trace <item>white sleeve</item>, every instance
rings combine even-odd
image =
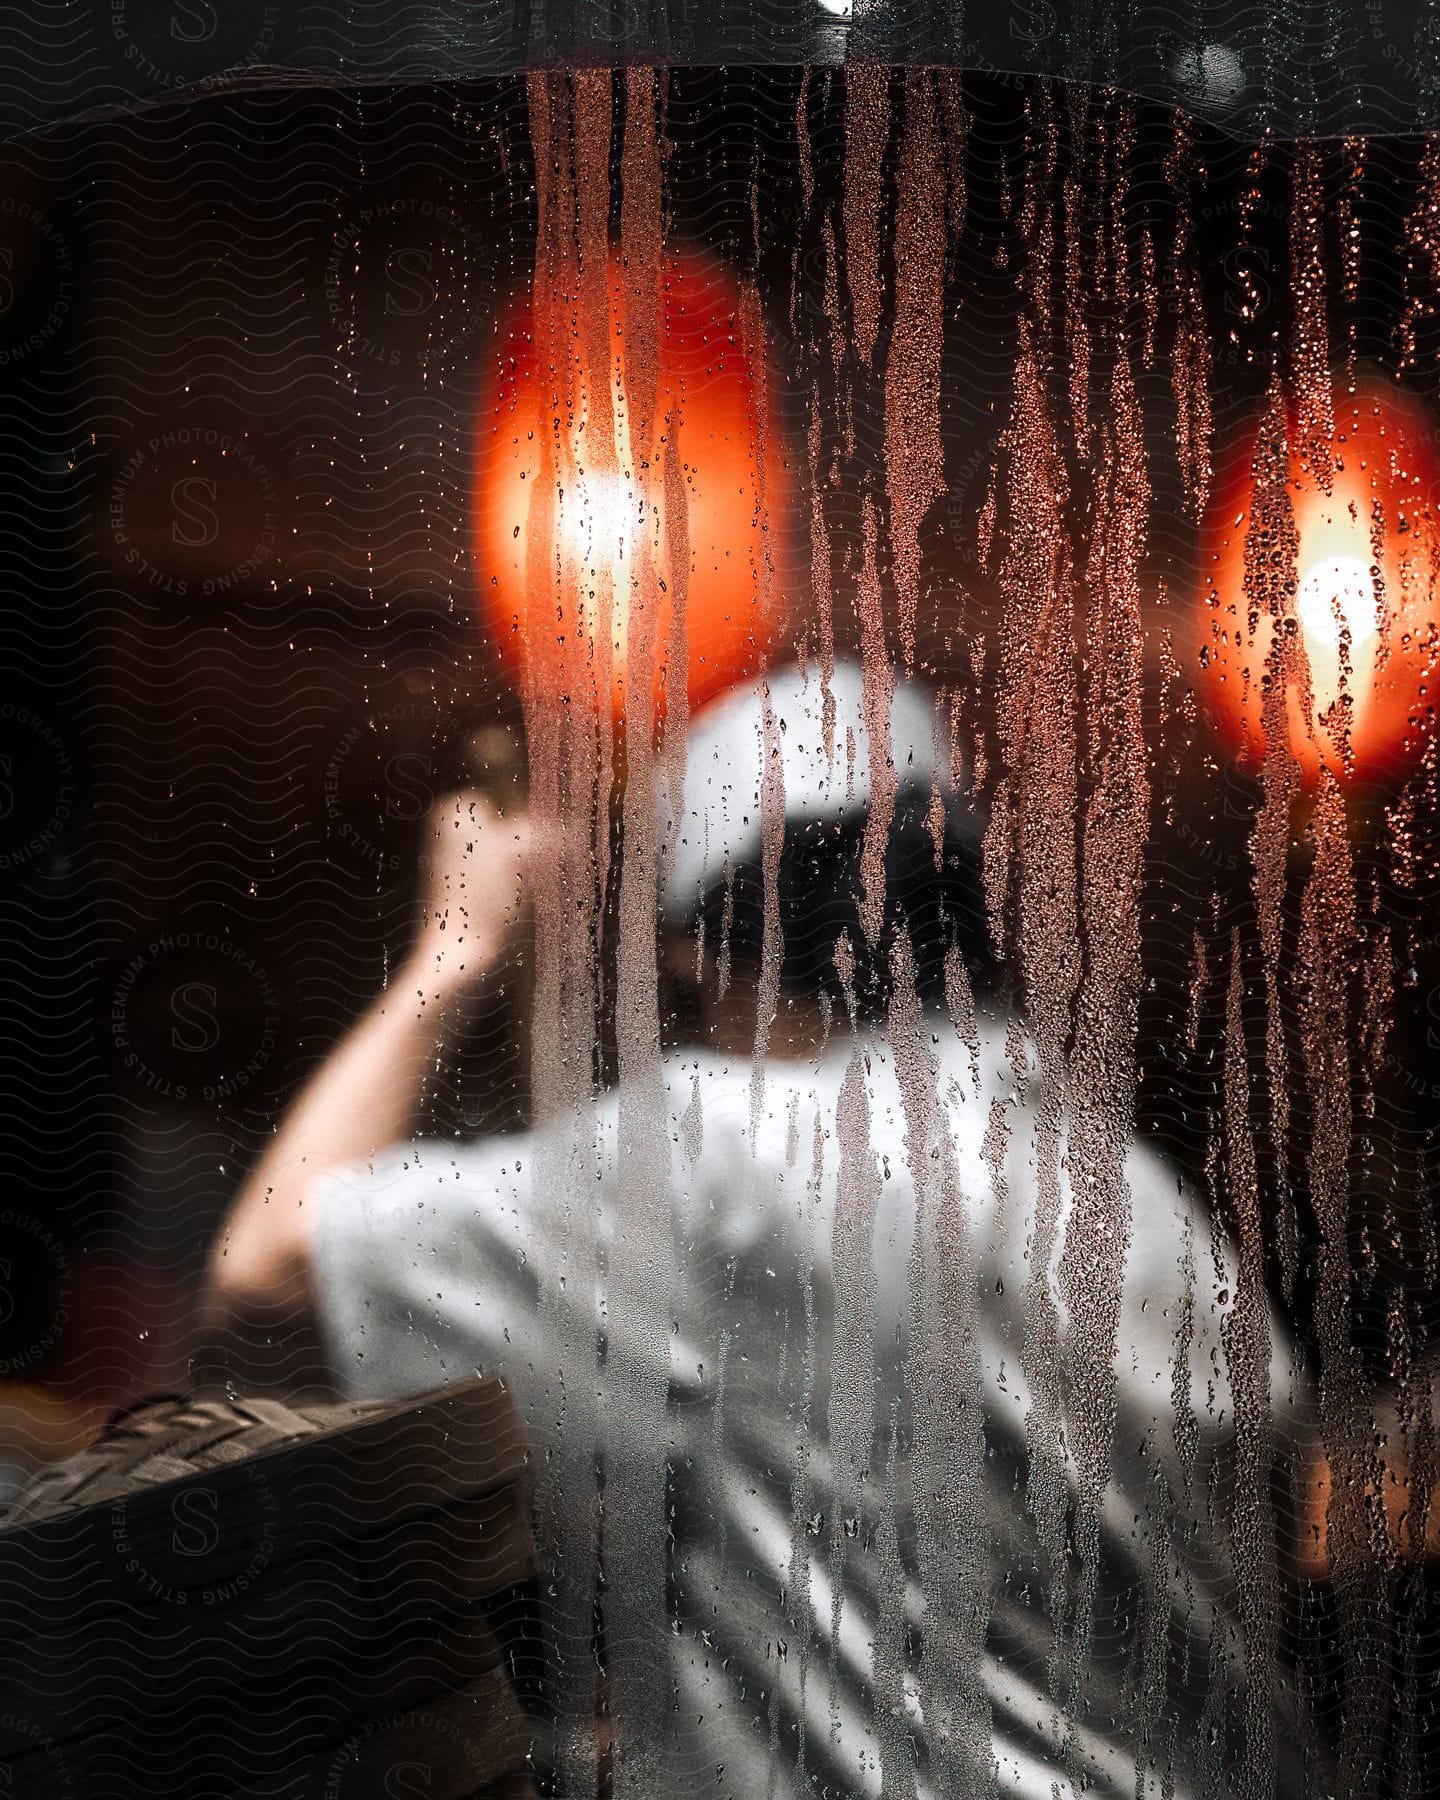
[[[358,1397],[403,1395],[480,1374],[500,1374],[510,1387],[534,1443],[554,1443],[594,1392],[615,1269],[616,1233],[628,1229],[615,1095],[541,1131],[463,1143],[429,1139],[398,1147],[367,1165],[337,1171],[320,1185],[312,1243],[312,1288],[321,1331],[342,1388]],[[778,1212],[770,1179],[752,1154],[746,1130],[748,1077],[705,1080],[704,1151],[689,1143],[692,1076],[686,1072],[667,1097],[668,1205],[673,1280],[640,1291],[659,1324],[649,1339],[672,1377],[678,1356],[682,1391],[694,1385],[694,1367],[714,1364],[713,1347],[748,1263],[776,1262],[786,1212]],[[630,1229],[624,1261],[633,1264],[641,1250]],[[678,1337],[671,1328],[678,1318],[691,1328]]]
[[[463,1145],[430,1139],[397,1148],[367,1165],[338,1171],[319,1188],[311,1267],[317,1316],[342,1388],[365,1397],[411,1393],[480,1374],[505,1374],[524,1413],[531,1414],[562,1372],[541,1300],[567,1254],[565,1207],[557,1194],[549,1205],[537,1203],[533,1170],[546,1151],[543,1141],[528,1133]],[[594,1364],[593,1297],[589,1336],[574,1348]]]

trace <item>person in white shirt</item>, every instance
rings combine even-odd
[[[1061,1364],[1067,1321],[1054,1270],[1034,1268],[1036,1123],[1026,1040],[997,983],[974,1004],[971,979],[984,938],[971,823],[951,786],[929,697],[902,681],[889,710],[894,819],[879,841],[887,878],[883,929],[867,936],[861,914],[874,806],[861,672],[842,663],[830,681],[797,669],[708,708],[692,730],[680,816],[663,819],[667,963],[693,966],[700,919],[707,948],[699,1045],[664,1054],[665,1282],[637,1283],[619,1092],[597,1097],[592,1111],[486,1141],[410,1140],[438,1026],[518,929],[535,828],[465,796],[442,808],[424,924],[406,965],[303,1095],[245,1186],[211,1264],[216,1306],[242,1317],[312,1311],[345,1392],[382,1398],[494,1371],[509,1384],[535,1449],[556,1669],[559,1792],[592,1792],[605,1758],[591,1731],[599,1651],[612,1707],[615,1790],[657,1795],[1114,1795],[1329,1792],[1323,1735],[1288,1667],[1289,1639],[1238,1600],[1237,1556],[1265,1557],[1290,1580],[1306,1547],[1249,1542],[1227,1524],[1237,1471],[1233,1383],[1221,1326],[1237,1286],[1231,1247],[1176,1171],[1137,1141],[1127,1165],[1135,1225],[1129,1247],[1095,1246],[1121,1291],[1111,1476],[1089,1536],[1063,1416],[1051,1436],[1027,1375],[1037,1292],[1053,1303]],[[601,1643],[592,1644],[591,1594],[626,1523],[624,1500],[648,1481],[664,1494],[663,1599],[643,1615],[600,1576]],[[1317,1454],[1306,1375],[1274,1315],[1268,1317],[1268,1418],[1277,1480],[1304,1484]],[[663,1426],[628,1400],[618,1373],[664,1395]],[[762,825],[783,790],[783,841],[767,878]],[[762,1064],[752,1054],[760,992],[777,1008]]]

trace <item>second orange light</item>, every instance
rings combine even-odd
[[[1439,612],[1440,538],[1432,422],[1416,401],[1374,379],[1333,393],[1334,431],[1329,482],[1301,456],[1294,415],[1285,422],[1283,490],[1266,513],[1261,496],[1264,430],[1253,432],[1217,492],[1205,536],[1200,632],[1204,693],[1222,728],[1259,758],[1278,721],[1301,771],[1312,779],[1323,766],[1342,776],[1381,777],[1410,764],[1432,726]],[[1290,642],[1277,651],[1277,624]]]

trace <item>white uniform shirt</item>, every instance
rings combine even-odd
[[[1246,1683],[1272,1713],[1276,1794],[1325,1793],[1317,1732],[1238,1607],[1229,1513],[1237,1471],[1222,1316],[1237,1298],[1233,1256],[1171,1168],[1141,1145],[1128,1162],[1134,1226],[1123,1268],[1111,1474],[1086,1538],[1073,1459],[1025,1380],[1026,1337],[1040,1311],[1053,1320],[1063,1383],[1066,1319],[1052,1267],[1031,1283],[1036,1216],[1035,1113],[1015,1092],[1003,1031],[986,1032],[976,1066],[947,1021],[934,1023],[933,1065],[904,1087],[886,1045],[841,1043],[817,1063],[771,1061],[756,1111],[748,1062],[676,1053],[663,1062],[669,1244],[631,1242],[617,1096],[600,1103],[569,1139],[561,1129],[465,1144],[423,1140],[325,1185],[315,1232],[316,1304],[342,1380],[354,1396],[391,1396],[494,1370],[509,1383],[535,1448],[556,1637],[572,1671],[590,1670],[588,1576],[565,1587],[599,1514],[586,1472],[603,1465],[606,1649],[621,1757],[641,1738],[635,1791],[719,1796],[880,1795],[1196,1795],[1223,1792],[1246,1748]],[[616,1590],[616,1540],[648,1482],[665,1510],[663,1597],[638,1624],[633,1593]],[[1271,1319],[1270,1410],[1280,1468],[1308,1430],[1308,1391]],[[918,1209],[910,1138],[923,1130],[928,1168]],[[662,1422],[626,1394],[660,1383]],[[1119,1265],[1114,1246],[1096,1245],[1097,1264]],[[915,1080],[935,1104],[917,1116]],[[1083,1565],[1096,1571],[1088,1613]]]

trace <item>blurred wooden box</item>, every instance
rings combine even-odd
[[[39,1474],[0,1522],[0,1689],[0,1762],[7,1763],[11,1800],[243,1795],[272,1800],[348,1800],[416,1792],[437,1800],[527,1794],[536,1731],[516,1692],[534,1688],[533,1558],[523,1434],[502,1384],[489,1378],[387,1406],[285,1406],[270,1400],[175,1399],[152,1403],[120,1419],[94,1447]]]

